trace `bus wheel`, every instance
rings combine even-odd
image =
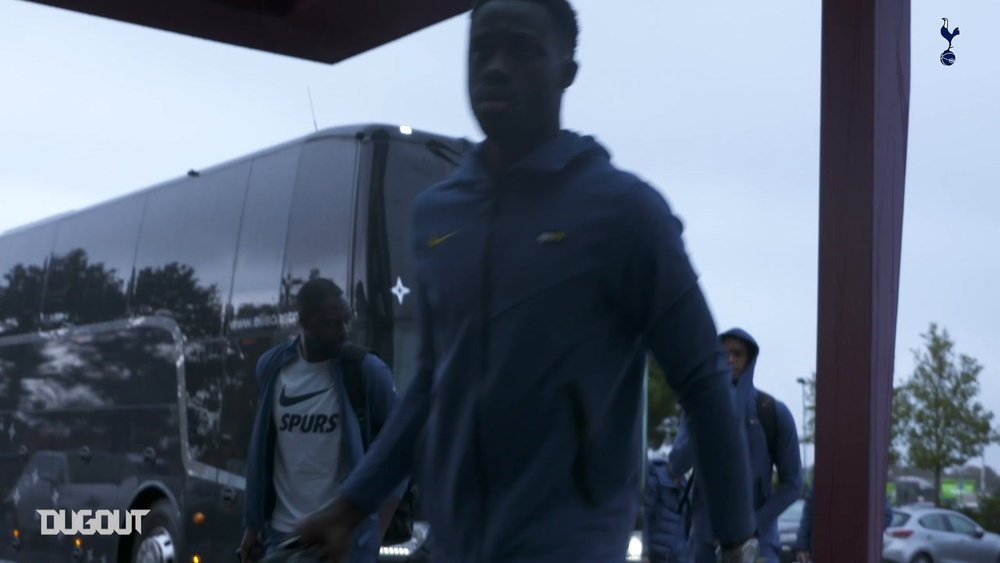
[[[133,545],[131,563],[179,563],[176,556],[176,547],[175,542],[179,525],[172,506],[167,500],[159,500],[150,507],[150,512],[143,520],[143,532],[135,541]]]

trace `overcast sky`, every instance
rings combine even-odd
[[[576,0],[581,26],[579,78],[565,98],[564,126],[594,135],[610,149],[617,165],[634,171],[662,190],[686,226],[686,240],[721,329],[740,324],[762,344],[757,384],[782,400],[801,418],[801,391],[795,380],[815,370],[819,183],[820,1],[671,3],[661,0]],[[369,122],[397,123],[445,134],[481,139],[466,102],[464,57],[468,16],[461,16],[331,67],[17,1],[2,0],[0,12],[0,230],[92,204],[312,132],[307,88],[311,89],[319,127]],[[997,297],[1000,259],[996,238],[1000,197],[1000,3],[993,0],[913,1],[911,112],[896,364],[897,381],[913,372],[912,352],[932,320],[948,328],[959,350],[982,361],[982,402],[1000,414],[1000,304]],[[943,16],[962,29],[953,46],[958,63],[946,68],[937,59],[947,45],[939,32]],[[987,450],[987,462],[1000,470],[1000,447]]]

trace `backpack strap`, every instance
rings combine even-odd
[[[691,502],[691,498],[690,498],[692,487],[694,480],[694,475],[692,474],[685,484],[680,500],[678,510],[681,513],[686,506],[690,507]]]
[[[758,389],[756,399],[757,415],[765,435],[772,466],[777,464],[777,438],[778,428],[775,399],[770,395]],[[683,513],[685,506],[690,507],[692,502],[690,497],[694,478],[693,474],[687,481],[680,502],[678,511]]]
[[[770,395],[762,391],[758,390],[756,399],[757,407],[757,415],[765,434],[768,450],[771,460],[772,465],[777,464],[777,440],[778,426],[776,410],[776,400]]]
[[[342,350],[342,362],[344,382],[348,397],[358,420],[361,431],[364,448],[366,451],[372,440],[372,433],[368,418],[367,399],[366,395],[363,368],[363,360],[370,350],[361,346],[350,343],[346,343]]]

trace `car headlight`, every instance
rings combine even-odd
[[[641,532],[633,532],[630,538],[626,555],[626,561],[632,562],[637,561],[641,561],[642,557],[643,547]]]

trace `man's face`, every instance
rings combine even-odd
[[[471,23],[468,59],[468,86],[473,112],[487,137],[502,142],[513,143],[528,140],[549,125],[557,123],[562,92],[572,81],[575,70],[571,50],[560,38],[549,12],[541,5],[524,0],[492,0],[478,9]]]
[[[300,323],[306,337],[313,346],[317,346],[327,353],[338,353],[346,342],[352,317],[352,311],[344,298],[331,298],[325,300],[318,309],[299,311]]]
[[[727,358],[732,370],[733,380],[735,382],[743,375],[749,361],[749,347],[747,343],[737,338],[724,338],[723,345],[727,353]]]

